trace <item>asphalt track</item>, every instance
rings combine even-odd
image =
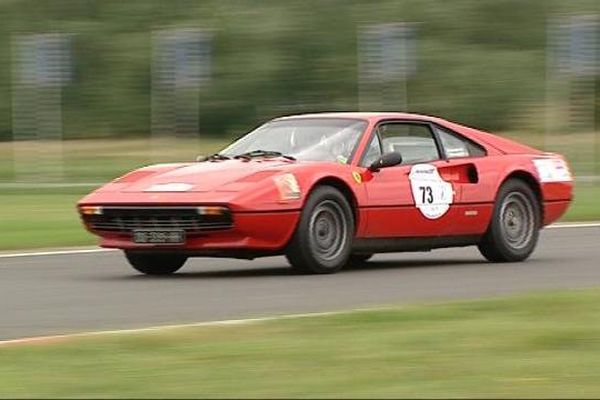
[[[366,267],[352,267],[337,274],[324,276],[304,276],[291,274],[283,257],[273,257],[247,261],[220,259],[191,259],[177,275],[169,277],[149,277],[135,274],[118,251],[11,257],[0,257],[0,340],[94,330],[129,329],[158,325],[264,316],[268,315],[330,311],[394,304],[416,303],[495,296],[518,292],[559,288],[578,288],[600,285],[600,226],[579,228],[549,229],[543,231],[539,246],[533,256],[525,263],[495,265],[485,262],[475,248],[448,249],[429,252],[379,255]]]

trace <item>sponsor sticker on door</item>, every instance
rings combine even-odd
[[[411,169],[409,176],[412,194],[416,206],[425,217],[429,219],[437,219],[443,216],[449,209],[453,201],[453,189],[451,183],[444,181],[435,166],[430,164],[416,164]]]

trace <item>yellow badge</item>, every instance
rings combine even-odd
[[[359,172],[355,171],[353,171],[352,174],[352,176],[356,182],[357,183],[362,183],[362,176]]]

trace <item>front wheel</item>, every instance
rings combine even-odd
[[[186,261],[188,257],[177,254],[169,253],[151,253],[132,251],[125,251],[125,255],[129,263],[135,270],[148,275],[168,275],[174,273],[182,267]]]
[[[286,250],[286,256],[293,268],[299,272],[306,273],[326,274],[339,271],[348,261],[350,254],[354,231],[354,220],[352,210],[346,199],[339,190],[329,186],[319,186],[310,195],[301,214],[296,230]]]
[[[478,247],[483,256],[491,262],[513,262],[525,260],[533,252],[538,240],[541,223],[541,206],[535,194],[528,184],[520,180],[512,179],[504,183],[499,190],[490,225]]]

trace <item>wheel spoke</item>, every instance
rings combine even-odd
[[[330,200],[326,200],[318,204],[312,215],[309,226],[311,247],[317,257],[323,260],[331,260],[336,258],[344,248],[348,239],[347,234],[347,225],[342,208],[335,202]]]
[[[517,192],[511,192],[504,200],[500,214],[501,220],[501,228],[508,245],[515,249],[520,249],[526,247],[529,243],[534,233],[535,225],[532,206],[524,194]]]

